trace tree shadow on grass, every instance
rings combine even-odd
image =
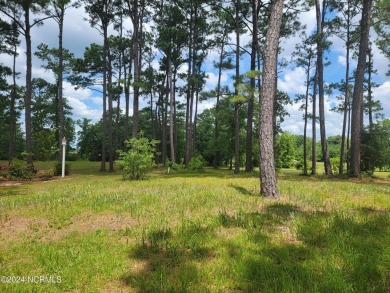
[[[229,183],[228,186],[229,187],[233,188],[234,189],[241,194],[245,196],[258,196],[258,195],[251,191],[241,186],[234,184]]]
[[[264,292],[388,292],[390,287],[388,279],[390,252],[388,248],[390,217],[390,213],[378,212],[364,209],[347,212],[327,212],[305,211],[294,205],[283,203],[271,203],[263,211],[246,213],[242,212],[230,213],[223,211],[218,214],[212,224],[197,222],[184,222],[175,230],[164,228],[155,229],[145,232],[138,244],[131,249],[129,256],[133,264],[138,263],[121,279],[136,292],[217,292],[221,291]],[[292,242],[287,238],[281,238],[277,226],[290,224],[295,218],[296,240]]]
[[[151,230],[144,235],[139,243],[132,248],[129,255],[130,259],[140,264],[139,268],[136,266],[121,278],[125,283],[133,288],[138,292],[171,292],[204,291],[201,274],[199,270],[199,264],[206,258],[210,257],[212,252],[207,245],[207,240],[212,237],[213,231],[209,228],[201,226],[199,223],[189,222],[184,223],[175,231],[166,228]]]
[[[376,212],[367,208],[363,208],[348,212],[337,212],[333,213],[327,217],[321,218],[312,215],[306,218],[298,229],[298,237],[307,245],[316,249],[322,253],[324,258],[332,259],[337,258],[342,267],[335,267],[333,263],[327,261],[325,264],[324,277],[333,277],[338,283],[350,287],[349,291],[364,292],[389,292],[390,286],[390,281],[388,273],[390,268],[390,250],[388,249],[390,241],[390,214],[385,212]],[[324,279],[322,281],[325,283],[330,280]]]
[[[304,212],[296,205],[295,205],[288,203],[275,202],[275,203],[266,206],[266,211],[271,214],[283,220],[285,220],[293,214],[301,214]]]
[[[223,264],[220,270],[226,270],[227,279],[231,280],[229,287],[225,288],[228,292],[232,291],[249,292],[301,292],[306,291],[302,288],[310,288],[311,276],[310,269],[305,266],[305,262],[311,259],[313,256],[310,248],[301,245],[297,245],[289,243],[276,244],[273,238],[273,233],[279,225],[283,224],[288,218],[291,213],[298,213],[303,216],[306,212],[300,210],[297,206],[281,203],[277,203],[269,205],[262,212],[258,212],[229,214],[225,212],[220,212],[217,219],[223,228],[227,230],[226,234],[231,234],[237,227],[241,232],[241,238],[218,239],[221,247],[220,250],[227,252],[223,259]]]
[[[203,172],[193,172],[186,169],[173,170],[170,174],[166,174],[167,168],[162,169],[160,168],[157,176],[161,176],[163,178],[176,178],[178,177],[183,178],[208,178],[212,177],[221,179],[242,178],[258,178],[258,174],[257,176],[256,173],[251,173],[241,172],[238,174],[234,174],[233,170],[230,170],[226,168],[222,168],[216,169],[210,167],[206,167]]]
[[[246,230],[248,234],[244,242],[230,241],[221,241],[226,251],[233,252],[228,254],[225,260],[225,267],[234,262],[234,269],[228,269],[229,279],[233,281],[230,290],[248,292],[389,292],[390,282],[388,277],[390,253],[388,246],[390,238],[390,214],[382,211],[376,212],[371,210],[353,211],[352,215],[340,212],[323,212],[301,211],[298,207],[279,203],[275,205],[270,205],[264,213],[243,213],[239,215],[225,215],[221,225],[227,229],[238,227]],[[270,225],[275,226],[288,219],[287,215],[292,213],[298,217],[296,241],[290,244],[287,240],[275,241]],[[255,222],[259,225],[248,224],[248,218]],[[264,234],[267,230],[272,232]]]

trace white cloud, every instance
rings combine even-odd
[[[346,66],[346,57],[344,56],[340,56],[339,54],[338,59],[338,63],[344,66]]]
[[[103,98],[101,97],[91,97],[90,100],[95,104],[101,106],[99,105],[103,105]]]
[[[390,81],[386,81],[381,85],[373,90],[373,95],[374,99],[379,100],[381,103],[384,110],[383,111],[384,114],[386,118],[390,118]]]
[[[75,119],[75,120],[83,118],[87,118],[92,120],[92,123],[96,123],[100,119],[102,115],[102,111],[99,109],[91,109],[83,102],[76,98],[71,97],[67,97],[69,104],[73,109],[73,115]]]
[[[216,100],[214,99],[208,99],[208,100],[200,102],[199,104],[198,102],[198,114],[203,112],[206,109],[210,109],[214,107],[216,102]]]
[[[63,84],[63,92],[64,96],[75,98],[79,100],[85,100],[90,99],[90,98],[92,95],[92,91],[89,89],[85,88],[81,88],[76,90],[74,86],[68,82],[65,81]]]
[[[32,74],[33,78],[41,78],[45,80],[50,83],[55,83],[55,78],[52,72],[44,69],[45,68],[39,67],[33,67],[32,70]]]
[[[294,134],[299,135],[303,135],[304,131],[304,127],[303,112],[299,110],[301,104],[295,103],[291,105],[287,105],[286,109],[290,116],[285,117],[285,121],[281,124],[281,128],[285,131],[288,131]],[[338,113],[330,111],[331,105],[334,101],[326,97],[324,102],[325,112],[326,134],[328,136],[341,135],[341,122],[342,116]],[[309,119],[307,127],[307,135],[311,137],[312,135],[312,123]],[[316,123],[316,134],[318,141],[320,138],[319,127],[319,123]],[[313,105],[309,102],[309,112],[310,114]],[[317,109],[317,116],[318,114],[318,107]]]
[[[217,87],[218,81],[218,71],[216,74],[212,72],[208,72],[207,75],[206,83],[205,88],[207,90],[213,90]],[[226,72],[223,72],[221,76],[221,83],[222,85],[226,83],[228,79],[228,76]]]
[[[300,67],[297,67],[291,70],[287,70],[284,75],[284,76],[278,79],[278,89],[284,92],[291,94],[301,94],[305,93],[306,89],[305,83],[306,81],[306,75],[304,69]]]

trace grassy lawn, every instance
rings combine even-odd
[[[345,180],[298,176],[297,171],[285,170],[279,174],[280,201],[271,201],[259,197],[259,180],[255,174],[234,176],[231,171],[207,169],[204,174],[190,174],[184,171],[168,175],[161,169],[155,171],[149,180],[133,182],[123,181],[120,172],[109,174],[98,173],[99,163],[73,162],[70,175],[67,179],[0,187],[0,276],[18,276],[26,279],[1,279],[0,292],[314,292],[390,292],[390,177],[383,173],[376,179]]]

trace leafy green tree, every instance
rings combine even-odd
[[[83,120],[78,120],[77,123],[81,130],[78,131],[78,138],[77,149],[82,158],[85,158],[91,161],[101,161],[101,123],[90,124],[91,120],[86,118],[81,119]]]
[[[149,140],[140,133],[138,138],[132,138],[128,141],[127,141],[129,149],[127,152],[119,151],[119,160],[116,161],[117,164],[122,167],[124,172],[123,177],[125,179],[136,180],[145,179],[146,176],[155,165],[154,161],[156,145],[159,142],[155,140]]]
[[[390,170],[390,119],[386,119],[382,121],[379,121],[370,127],[366,127],[362,132],[362,143],[361,170],[368,173],[372,174],[377,167],[380,170]]]
[[[53,159],[55,154],[57,154],[59,150],[58,145],[58,126],[57,85],[49,83],[45,80],[41,79],[33,79],[32,112],[32,130],[34,142],[33,147],[33,152],[36,159],[41,160],[46,160]],[[63,100],[64,118],[64,126],[65,134],[69,143],[71,143],[75,138],[74,122],[71,118],[71,109],[64,98]]]
[[[33,138],[34,142],[33,147],[34,156],[35,160],[43,161],[47,161],[52,160],[59,151],[56,137],[56,133],[55,129],[47,128],[37,130],[33,131]]]
[[[340,148],[342,140],[342,137],[339,135],[335,135],[337,136],[330,136],[327,138],[329,153],[329,157],[332,158],[340,157]]]
[[[282,132],[282,134],[278,134],[276,139],[275,148],[275,153],[276,167],[279,168],[289,168],[293,166],[296,162],[296,136],[288,132]]]

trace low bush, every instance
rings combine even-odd
[[[333,157],[335,158],[330,158],[330,161],[333,174],[337,174],[339,173],[340,157]]]
[[[194,172],[203,173],[204,171],[205,162],[204,161],[202,156],[200,155],[199,155],[192,158],[188,165],[188,170]]]
[[[67,153],[66,160],[69,161],[76,161],[81,159],[79,155],[76,153],[69,153],[68,155]]]
[[[50,169],[43,169],[38,171],[37,173],[37,177],[44,181],[46,181],[50,179],[54,176],[54,171],[51,167]]]
[[[155,147],[158,141],[154,140],[149,140],[140,134],[139,139],[133,138],[126,142],[128,146],[129,150],[127,152],[119,151],[119,159],[115,162],[124,170],[123,179],[138,180],[145,179],[147,175],[155,165],[154,159],[155,155]]]
[[[18,159],[13,159],[13,160],[9,166],[8,171],[8,177],[12,180],[31,180],[34,176],[34,170],[32,165],[29,164],[28,165],[26,161]]]
[[[62,174],[62,163],[58,162],[55,165],[54,171],[54,175],[57,176],[61,176]],[[70,171],[70,165],[69,163],[65,163],[65,175],[69,175]]]

